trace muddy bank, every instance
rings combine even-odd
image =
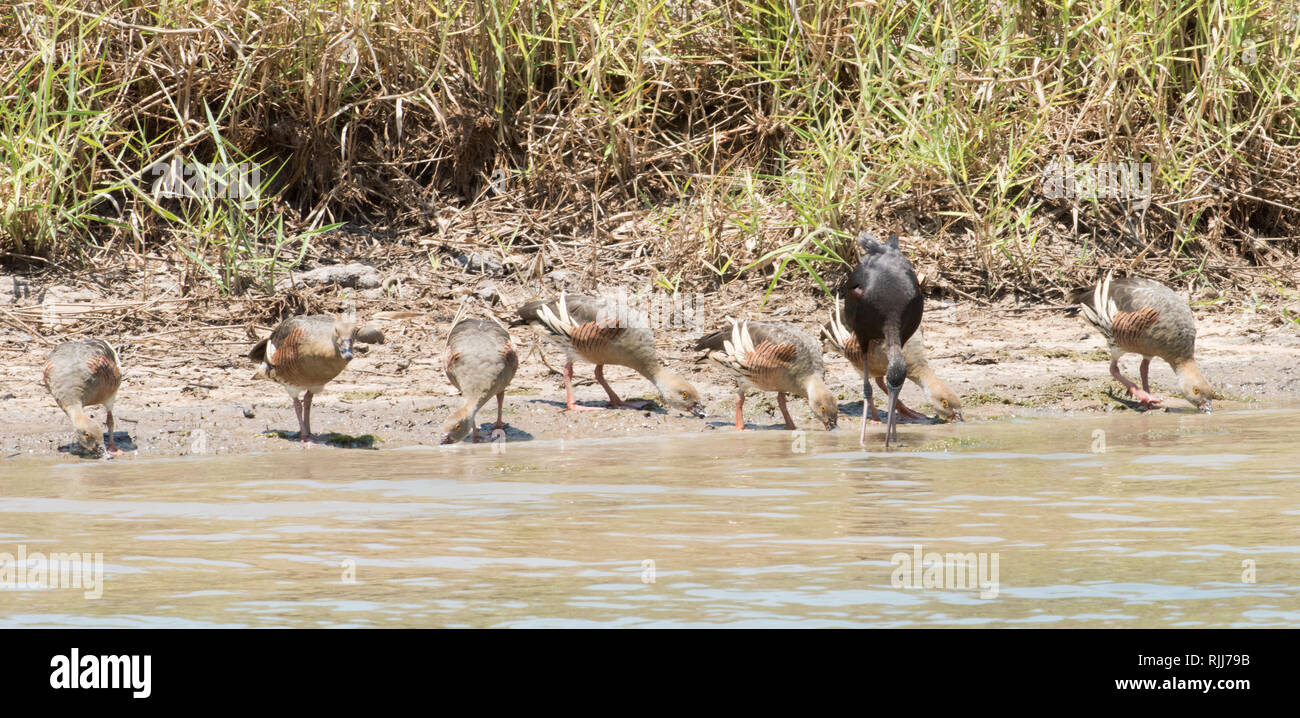
[[[253,365],[244,355],[265,326],[230,324],[216,311],[188,316],[173,330],[97,333],[119,346],[125,377],[117,402],[118,440],[128,451],[122,458],[300,450],[291,402],[279,386],[253,378]],[[962,396],[967,421],[975,424],[1015,416],[1053,416],[1073,412],[1131,411],[1118,399],[1122,389],[1109,378],[1104,340],[1080,318],[1054,308],[928,301],[923,326],[931,366]],[[440,423],[462,402],[442,371],[442,344],[463,297],[469,315],[511,317],[510,308],[538,291],[502,282],[481,296],[461,288],[406,299],[355,295],[361,315],[398,307],[423,312],[420,316],[386,322],[387,343],[367,347],[316,401],[312,419],[318,442],[310,450],[379,449],[438,443]],[[709,415],[703,420],[660,408],[573,413],[563,411],[562,355],[524,328],[511,329],[522,361],[504,407],[508,441],[733,430],[734,385],[716,368],[698,363],[690,345],[704,330],[760,308],[761,293],[737,284],[703,297],[694,317],[701,327],[666,327],[656,331],[662,359],[698,387]],[[1294,324],[1281,326],[1250,311],[1198,310],[1198,360],[1222,397],[1216,412],[1300,398],[1300,334]],[[9,324],[0,331],[0,400],[0,455],[9,460],[69,450],[73,438],[69,422],[40,384],[40,368],[49,347]],[[841,431],[855,431],[861,411],[860,382],[843,357],[826,353],[827,382],[840,399]],[[829,304],[810,295],[777,292],[769,301],[763,316],[795,323],[816,334]],[[766,430],[782,426],[774,395],[751,394],[745,405],[748,428]],[[626,368],[611,366],[606,375],[623,398],[656,398],[652,384]],[[1190,405],[1173,395],[1177,381],[1166,363],[1154,361],[1151,380],[1171,411],[1191,411]],[[576,392],[580,404],[604,405],[605,393],[593,380],[591,365],[578,364]],[[918,388],[910,382],[901,394],[904,402],[932,416],[935,412]],[[802,429],[820,431],[804,400],[794,400],[791,412]],[[491,402],[477,417],[482,431],[496,418]],[[69,325],[67,334],[96,332],[84,322]],[[1129,356],[1125,372],[1136,378],[1138,358]],[[91,412],[102,422],[102,407]]]

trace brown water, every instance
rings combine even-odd
[[[102,552],[103,596],[89,600],[81,588],[0,586],[0,626],[405,626],[1300,626],[1300,457],[1292,437],[1300,410],[1232,412],[1098,416],[941,426],[904,426],[902,451],[858,452],[855,420],[834,434],[774,431],[718,432],[644,440],[537,441],[506,444],[501,454],[488,445],[372,451],[314,448],[252,456],[110,461],[14,459],[0,463],[0,552]],[[984,599],[970,583],[927,588],[894,587],[895,554],[912,555],[917,544],[927,553],[998,556],[996,595]]]

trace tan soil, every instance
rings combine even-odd
[[[148,306],[136,296],[136,308],[117,312],[137,317],[136,328],[94,332],[94,324],[115,325],[101,314],[70,314],[64,332],[41,331],[55,340],[78,333],[94,333],[119,346],[125,377],[117,402],[118,439],[127,453],[121,458],[300,450],[291,403],[279,386],[252,378],[254,364],[243,355],[272,322],[246,327],[230,320],[240,302],[190,303],[181,315],[160,301]],[[929,301],[923,325],[931,365],[962,397],[968,424],[1020,416],[1131,410],[1107,393],[1122,394],[1109,376],[1103,338],[1080,318],[1057,308]],[[483,279],[422,282],[410,278],[389,297],[383,289],[349,292],[363,318],[378,310],[413,310],[424,315],[384,322],[388,343],[367,347],[315,402],[312,426],[321,442],[332,432],[355,437],[373,435],[377,449],[438,443],[441,423],[461,402],[442,371],[442,344],[467,287],[482,286]],[[705,296],[696,316],[699,328],[659,328],[657,336],[662,359],[697,385],[710,416],[703,420],[660,408],[572,413],[563,411],[563,381],[539,359],[538,351],[558,370],[563,356],[546,344],[533,351],[534,335],[526,326],[511,329],[523,360],[506,400],[507,441],[733,430],[734,386],[716,367],[695,364],[693,340],[732,317],[759,310],[761,289],[733,283]],[[1300,398],[1300,333],[1298,327],[1246,311],[1198,309],[1198,360],[1223,399],[1215,403],[1216,412]],[[0,327],[0,457],[51,456],[72,448],[72,426],[41,385],[40,368],[48,349],[11,320]],[[805,293],[777,291],[769,300],[764,318],[794,322],[815,335],[827,313],[828,301]],[[857,431],[861,408],[861,383],[845,359],[826,353],[827,382],[841,400],[841,431]],[[0,308],[32,307],[55,296],[66,302],[106,302],[112,291],[53,285],[40,297],[13,297],[11,278],[0,277]],[[485,317],[491,312],[508,321],[513,307],[535,294],[552,293],[501,279],[491,303],[469,296],[469,315]],[[745,407],[749,429],[772,430],[782,426],[774,395],[750,394]],[[653,385],[627,368],[610,367],[606,375],[623,398],[656,398]],[[1173,411],[1193,411],[1189,404],[1173,395],[1177,381],[1168,366],[1157,359],[1151,374],[1156,391]],[[580,404],[604,405],[605,393],[592,379],[592,366],[578,363],[576,391]],[[791,401],[792,412],[801,429],[821,430],[803,399]],[[912,407],[935,414],[918,388],[909,383],[901,396]],[[155,311],[168,311],[173,329],[161,331],[144,320]],[[337,307],[339,290],[323,290],[314,304]],[[492,401],[476,417],[483,431],[496,419]],[[277,311],[267,299],[248,299],[261,314]],[[1138,358],[1130,355],[1122,366],[1136,380]],[[102,423],[102,407],[91,412]],[[338,450],[317,443],[313,450]]]

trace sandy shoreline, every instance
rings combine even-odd
[[[220,317],[197,318],[149,341],[98,334],[119,346],[125,378],[117,399],[117,431],[128,461],[134,457],[302,450],[292,436],[297,427],[288,397],[273,383],[253,379],[253,364],[244,356],[259,329],[220,324]],[[1108,374],[1104,339],[1081,319],[1058,309],[928,301],[923,326],[931,366],[961,396],[968,423],[1018,416],[1052,416],[1072,412],[1129,411],[1107,393],[1121,394]],[[404,304],[423,315],[384,323],[388,342],[367,348],[316,400],[312,424],[320,441],[332,432],[377,440],[360,442],[381,449],[439,442],[439,426],[462,402],[442,371],[442,345],[459,303],[434,295]],[[543,342],[534,350],[534,335],[526,326],[511,329],[522,363],[506,399],[507,440],[667,434],[713,430],[733,432],[734,386],[716,367],[696,363],[693,340],[732,317],[758,310],[762,296],[729,286],[708,296],[696,313],[697,327],[668,327],[656,331],[661,358],[698,387],[709,416],[703,420],[662,408],[573,413],[563,411],[563,383],[537,353],[558,370],[563,355]],[[1300,331],[1242,311],[1198,310],[1198,361],[1223,399],[1215,403],[1218,411],[1300,398]],[[40,367],[49,348],[10,328],[0,329],[0,397],[6,407],[0,420],[0,457],[55,456],[72,444],[71,425],[40,383]],[[841,356],[826,352],[826,381],[840,399],[841,431],[856,430],[862,407],[858,376]],[[763,318],[791,321],[815,335],[829,306],[822,298],[792,292],[772,295]],[[498,296],[468,299],[470,316],[510,318],[514,301],[530,295],[522,287],[500,284]],[[774,394],[750,394],[745,406],[747,428],[765,430],[782,426]],[[655,398],[653,385],[627,368],[610,367],[606,375],[623,398]],[[1172,394],[1177,382],[1167,364],[1153,361],[1152,382],[1171,411],[1192,411],[1191,405]],[[575,391],[581,404],[604,405],[604,392],[592,379],[592,366],[579,363]],[[801,430],[822,431],[803,399],[794,399],[790,409]],[[901,399],[932,417],[935,413],[917,386],[908,383]],[[370,301],[357,295],[360,317],[395,306],[392,300]],[[477,416],[482,431],[496,418],[491,402]],[[1123,365],[1127,374],[1136,378],[1138,358],[1130,355]],[[96,407],[91,415],[102,421],[103,409]]]

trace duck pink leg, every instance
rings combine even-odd
[[[596,379],[606,391],[609,397],[608,408],[614,408],[627,407],[635,409],[644,409],[648,404],[642,401],[625,401],[619,398],[613,389],[606,381],[603,376],[603,365],[598,364],[595,368],[594,373]]]
[[[308,444],[311,440],[310,416],[312,401],[314,396],[311,391],[306,391],[301,402],[301,410],[299,418],[300,422],[300,441],[304,444]],[[299,402],[295,399],[295,409],[297,410],[299,406]]]
[[[785,428],[788,430],[793,430],[797,428],[788,411],[784,392],[778,392],[777,397],[778,401],[778,405],[785,421]]]
[[[907,407],[899,397],[896,403],[896,411],[906,419],[916,421],[928,421],[928,417]],[[877,377],[876,382],[883,392],[889,393],[882,377]]]
[[[504,392],[502,392],[497,394],[498,412],[497,422],[493,425],[493,429],[504,429],[508,426],[503,420],[503,410]]]
[[[738,391],[735,413],[735,426],[738,431],[744,431],[743,407],[745,396],[745,392],[743,388]]]
[[[566,410],[573,411],[595,411],[599,408],[577,405],[575,399],[572,387],[573,361],[568,361],[565,365],[563,373],[566,393]]]
[[[106,419],[107,425],[107,439],[105,447],[107,453],[114,455],[120,455],[123,453],[118,447],[114,438],[114,416],[112,410],[107,410],[107,415]]]
[[[306,440],[307,433],[303,419],[303,401],[295,397],[293,400],[294,408],[296,417],[299,424],[299,430],[300,440],[305,442]]]
[[[1110,370],[1113,377],[1122,384],[1135,399],[1139,401],[1142,406],[1149,409],[1157,407],[1161,400],[1152,396],[1144,389],[1140,389],[1132,382],[1122,375],[1118,365],[1118,358],[1114,358],[1111,363]],[[1146,377],[1146,372],[1149,362],[1144,361],[1142,371],[1144,385],[1147,384]]]

